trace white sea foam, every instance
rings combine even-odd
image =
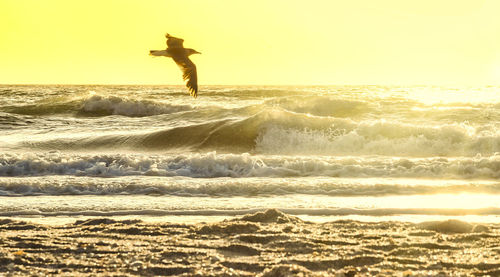
[[[162,103],[144,100],[135,100],[121,97],[113,96],[106,97],[98,95],[94,95],[84,100],[80,111],[83,112],[98,115],[113,115],[136,116],[148,116],[162,114],[168,114],[183,111],[191,110],[193,108],[189,105],[175,105],[167,103]]]
[[[232,210],[160,210],[137,209],[135,210],[123,210],[107,211],[89,210],[67,211],[48,211],[28,210],[6,211],[0,211],[0,217],[23,216],[102,216],[131,216],[135,215],[150,216],[231,216],[244,215],[267,210],[262,208],[256,208],[254,209]],[[322,209],[287,208],[279,210],[288,214],[293,215],[324,216],[347,216],[351,215],[374,216],[380,217],[383,216],[406,215],[431,215],[452,216],[475,215],[500,215],[500,209],[496,208],[476,209],[456,209],[452,210],[448,209],[356,209],[350,208],[328,209]],[[448,232],[453,232],[457,226],[454,226],[444,230],[439,229],[439,231]]]
[[[123,176],[182,176],[198,178],[229,177],[237,178],[242,177],[294,177],[317,176],[342,177],[387,177],[410,178],[479,179],[500,179],[500,155],[485,157],[478,156],[470,158],[423,158],[419,159],[382,157],[364,157],[296,156],[291,157],[281,156],[255,156],[247,154],[217,154],[214,152],[205,154],[194,154],[166,156],[138,154],[134,155],[130,154],[89,155],[52,153],[30,154],[0,154],[0,176],[30,176],[53,175],[94,176],[108,177]]]
[[[367,178],[363,179],[359,178],[302,177],[265,178],[261,177],[249,178],[212,178],[196,179],[185,177],[174,177],[166,178],[159,176],[131,176],[111,178],[96,178],[92,176],[51,175],[49,176],[11,178],[7,177],[0,177],[0,196],[28,196],[51,195],[169,195],[187,197],[215,196],[219,197],[291,195],[291,194],[341,196],[373,196],[446,194],[467,193],[500,194],[500,183],[491,181],[472,181],[407,179]]]
[[[490,156],[500,152],[500,126],[494,122],[480,125],[465,122],[455,123],[418,122],[406,123],[395,120],[375,119],[354,120],[346,118],[322,117],[287,111],[280,108],[273,108],[238,118],[229,117],[221,120],[208,120],[199,122],[203,115],[198,115],[197,119],[180,126],[175,122],[170,123],[170,127],[148,132],[133,130],[115,135],[93,134],[86,132],[72,138],[47,136],[47,140],[30,141],[30,137],[18,143],[34,148],[56,150],[126,149],[139,150],[186,149],[202,151],[220,151],[238,153],[246,152],[273,155],[324,155],[339,156],[378,155],[398,157],[473,157],[477,155]],[[219,114],[232,115],[231,110]],[[138,128],[135,122],[133,128]]]
[[[256,149],[257,153],[296,155],[373,155],[427,157],[432,156],[459,156],[492,155],[500,151],[500,132],[495,126],[483,126],[479,128],[465,124],[423,125],[414,125],[395,122],[389,122],[381,120],[352,123],[346,128],[345,124],[338,126],[334,123],[329,129],[287,128],[277,125],[271,125],[260,133],[256,141]]]
[[[149,197],[143,204],[159,195],[163,198],[179,197],[179,201],[170,207],[149,205],[137,206],[133,213],[162,214],[176,208],[181,214],[194,210],[192,214],[210,214],[212,210],[243,210],[253,208],[301,208],[287,206],[288,201],[256,203],[254,196],[264,200],[280,196],[305,195],[303,205],[321,196],[338,201],[325,207],[324,215],[354,214],[376,216],[397,213],[445,213],[444,209],[410,210],[403,201],[388,210],[361,209],[357,206],[339,205],[346,199],[375,196],[382,202],[394,195],[406,196],[463,193],[467,194],[482,193],[492,197],[490,213],[495,214],[500,192],[500,107],[498,103],[498,88],[467,89],[386,87],[376,86],[306,87],[205,87],[195,101],[187,95],[183,86],[9,86],[0,89],[0,190],[2,211],[22,216],[27,198],[34,198],[30,210],[41,215],[57,215],[61,212],[90,213],[113,215],[117,212],[127,215],[129,201],[115,201],[108,205],[92,202],[100,197],[108,197],[106,201],[125,195],[129,197]],[[44,209],[40,207],[40,199],[55,197],[59,200],[70,194],[64,207],[49,201]],[[17,206],[7,205],[6,200],[20,199]],[[321,215],[322,209],[309,209],[306,213]],[[69,209],[79,203],[83,205],[78,211]],[[201,207],[190,209],[193,202],[199,203]],[[219,197],[226,198],[221,205]],[[379,180],[370,183],[363,180]]]
[[[177,104],[158,101],[146,100],[133,98],[133,95],[129,96],[119,95],[103,95],[95,94],[90,96],[85,94],[80,94],[71,96],[53,96],[39,100],[34,103],[21,103],[14,105],[8,105],[2,108],[11,113],[29,115],[47,115],[74,114],[94,116],[120,115],[132,117],[142,117],[163,114],[167,114],[190,110],[194,107],[188,104]]]

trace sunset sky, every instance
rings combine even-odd
[[[59,84],[183,84],[180,71],[170,59],[149,57],[149,49],[165,49],[165,32],[185,39],[184,45],[204,53],[191,58],[197,65],[200,85],[221,84],[331,85],[340,84],[397,84],[500,85],[500,1],[461,0],[421,0],[417,1],[385,0],[356,0],[350,1],[312,0],[304,1],[282,0],[256,0],[250,1],[228,0],[207,1],[199,0],[168,1],[96,0],[75,1],[59,0],[0,0],[0,84],[31,84],[36,83]]]

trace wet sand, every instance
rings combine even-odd
[[[310,223],[274,210],[265,211],[215,223],[181,224],[167,223],[155,224],[134,220],[119,221],[108,218],[99,218],[84,220],[61,226],[43,225],[8,219],[0,220],[0,276],[56,275],[79,276],[129,276],[164,276],[173,275],[196,276],[471,276],[500,276],[500,224],[476,225],[454,220],[416,224],[401,222],[362,222],[347,220],[324,223]]]

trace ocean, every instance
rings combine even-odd
[[[197,99],[191,98],[183,86],[43,85],[0,85],[0,217],[30,218],[48,221],[98,216],[115,217],[138,217],[151,220],[208,221],[273,208],[314,221],[342,218],[373,221],[386,220],[419,221],[438,217],[457,218],[481,222],[498,222],[500,211],[500,87],[373,86],[203,86]]]

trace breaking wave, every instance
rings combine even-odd
[[[314,115],[318,116],[349,117],[355,117],[364,114],[372,113],[376,111],[377,105],[371,104],[365,101],[341,99],[335,97],[323,96],[295,96],[293,97],[284,97],[272,99],[265,102],[266,106],[280,107],[286,110],[294,112]]]
[[[257,154],[346,156],[355,155],[377,155],[403,157],[427,157],[431,156],[450,157],[462,156],[471,157],[478,155],[491,156],[500,151],[500,132],[495,124],[483,125],[479,126],[466,123],[455,123],[435,125],[427,124],[412,124],[382,120],[367,120],[355,121],[351,119],[315,116],[287,111],[280,108],[273,108],[242,119],[234,119],[230,118],[180,126],[157,131],[94,136],[89,137],[50,139],[46,141],[26,142],[30,147],[55,150],[108,149],[159,150],[180,149],[242,153],[248,152]]]
[[[48,98],[32,104],[26,104],[1,108],[10,113],[26,115],[47,115],[71,113],[86,116],[95,116],[118,115],[133,117],[140,117],[174,113],[193,109],[190,105],[178,105],[147,100],[140,100],[117,96],[109,96],[94,95],[82,97],[56,97]]]
[[[165,195],[185,197],[204,197],[208,196],[223,197],[246,196],[277,196],[297,194],[340,197],[365,196],[413,195],[448,194],[500,194],[500,183],[491,181],[470,181],[442,180],[402,179],[385,180],[377,179],[351,179],[320,177],[312,177],[256,178],[237,178],[197,179],[182,177],[170,178],[166,179],[160,176],[150,176],[145,179],[140,176],[128,176],[127,179],[121,178],[97,178],[82,176],[53,176],[31,177],[6,178],[0,178],[0,196],[28,196],[51,195]]]
[[[119,210],[106,211],[92,210],[58,211],[23,210],[9,211],[0,211],[0,216],[4,217],[19,216],[41,216],[45,217],[56,216],[131,216],[135,215],[148,216],[239,216],[268,210],[264,208],[255,208],[253,209],[236,209],[226,210],[222,209],[192,210],[173,210],[151,209],[141,209]],[[348,208],[326,209],[288,208],[280,208],[280,211],[290,215],[329,216],[346,216],[350,215],[373,216],[415,215],[435,215],[452,216],[475,215],[492,215],[496,216],[500,215],[500,209],[496,208],[466,209],[410,209],[402,208],[362,209]],[[454,230],[453,227],[462,231],[461,225],[467,227],[468,223],[462,223],[457,226],[446,226],[442,227],[438,224],[443,223],[439,222],[425,222],[420,225],[430,228],[436,228],[435,226],[443,228],[449,227],[443,230]]]
[[[444,157],[459,156],[474,156],[479,154],[488,156],[500,152],[500,134],[495,127],[478,129],[466,124],[447,124],[438,126],[426,125],[413,125],[396,122],[389,122],[377,120],[357,123],[348,123],[341,126],[334,124],[327,129],[297,128],[288,128],[280,126],[273,126],[260,133],[255,147],[258,153],[289,155],[380,155],[402,157],[419,157],[440,156]]]
[[[193,108],[188,105],[176,105],[165,103],[160,103],[144,100],[131,100],[114,96],[108,97],[104,97],[97,95],[95,95],[85,100],[80,110],[81,113],[93,115],[113,115],[136,116],[147,116],[163,114],[167,114],[190,110]]]
[[[113,154],[105,155],[89,155],[54,153],[36,154],[4,154],[0,156],[0,176],[34,176],[57,175],[109,177],[126,176],[181,176],[199,178],[230,177],[234,178],[245,177],[306,177],[313,176],[344,177],[349,178],[353,177],[364,178],[378,177],[442,179],[500,179],[500,154],[488,157],[458,158],[409,158],[359,157],[297,156],[293,157],[275,156],[255,156],[247,154],[217,154],[213,152],[207,154],[168,155]]]

